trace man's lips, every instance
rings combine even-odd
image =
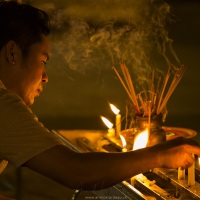
[[[42,88],[38,88],[40,89],[37,89],[37,92],[38,96],[42,93],[43,89]]]

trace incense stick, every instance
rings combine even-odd
[[[122,79],[115,67],[113,67],[114,70],[119,79],[120,80],[128,95],[132,101],[135,107],[138,114],[140,114],[140,110],[138,105],[137,98],[135,91],[129,71],[125,64],[121,63],[120,65],[125,81],[125,83]]]
[[[157,109],[157,114],[159,114],[160,108],[160,107],[164,93],[165,89],[166,89],[167,83],[169,79],[170,75],[170,69],[171,69],[169,66],[168,71],[164,79],[163,84],[161,90],[161,94],[160,92],[159,99]]]
[[[175,89],[180,81],[185,71],[185,67],[183,66],[181,66],[181,67],[177,73],[175,73],[174,77],[170,86],[168,90],[166,95],[163,100],[161,106],[160,106],[157,114],[161,113],[161,112],[165,106],[166,106],[167,102]]]
[[[113,67],[114,70],[119,79],[127,93],[134,105],[135,105],[135,102],[128,89],[126,85],[119,74],[117,70]]]

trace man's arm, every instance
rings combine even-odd
[[[156,146],[125,153],[105,153],[101,152],[79,153],[74,152],[65,146],[59,145],[48,150],[36,156],[23,165],[46,176],[64,185],[73,189],[95,190],[110,187],[139,173],[147,171],[153,168],[160,167],[174,168],[183,167],[189,167],[194,161],[191,155],[192,153],[200,155],[200,148],[192,143],[193,142],[180,138]]]

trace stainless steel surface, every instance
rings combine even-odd
[[[187,178],[187,176],[185,180],[178,180],[177,171],[178,170],[170,169],[154,169],[154,172],[164,179],[165,180],[170,180],[170,182],[183,192],[187,192],[188,196],[189,194],[195,198],[199,199],[200,197],[200,185],[196,180],[196,182],[194,186],[188,186]]]

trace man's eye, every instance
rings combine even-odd
[[[47,63],[46,61],[42,61],[45,66]]]

